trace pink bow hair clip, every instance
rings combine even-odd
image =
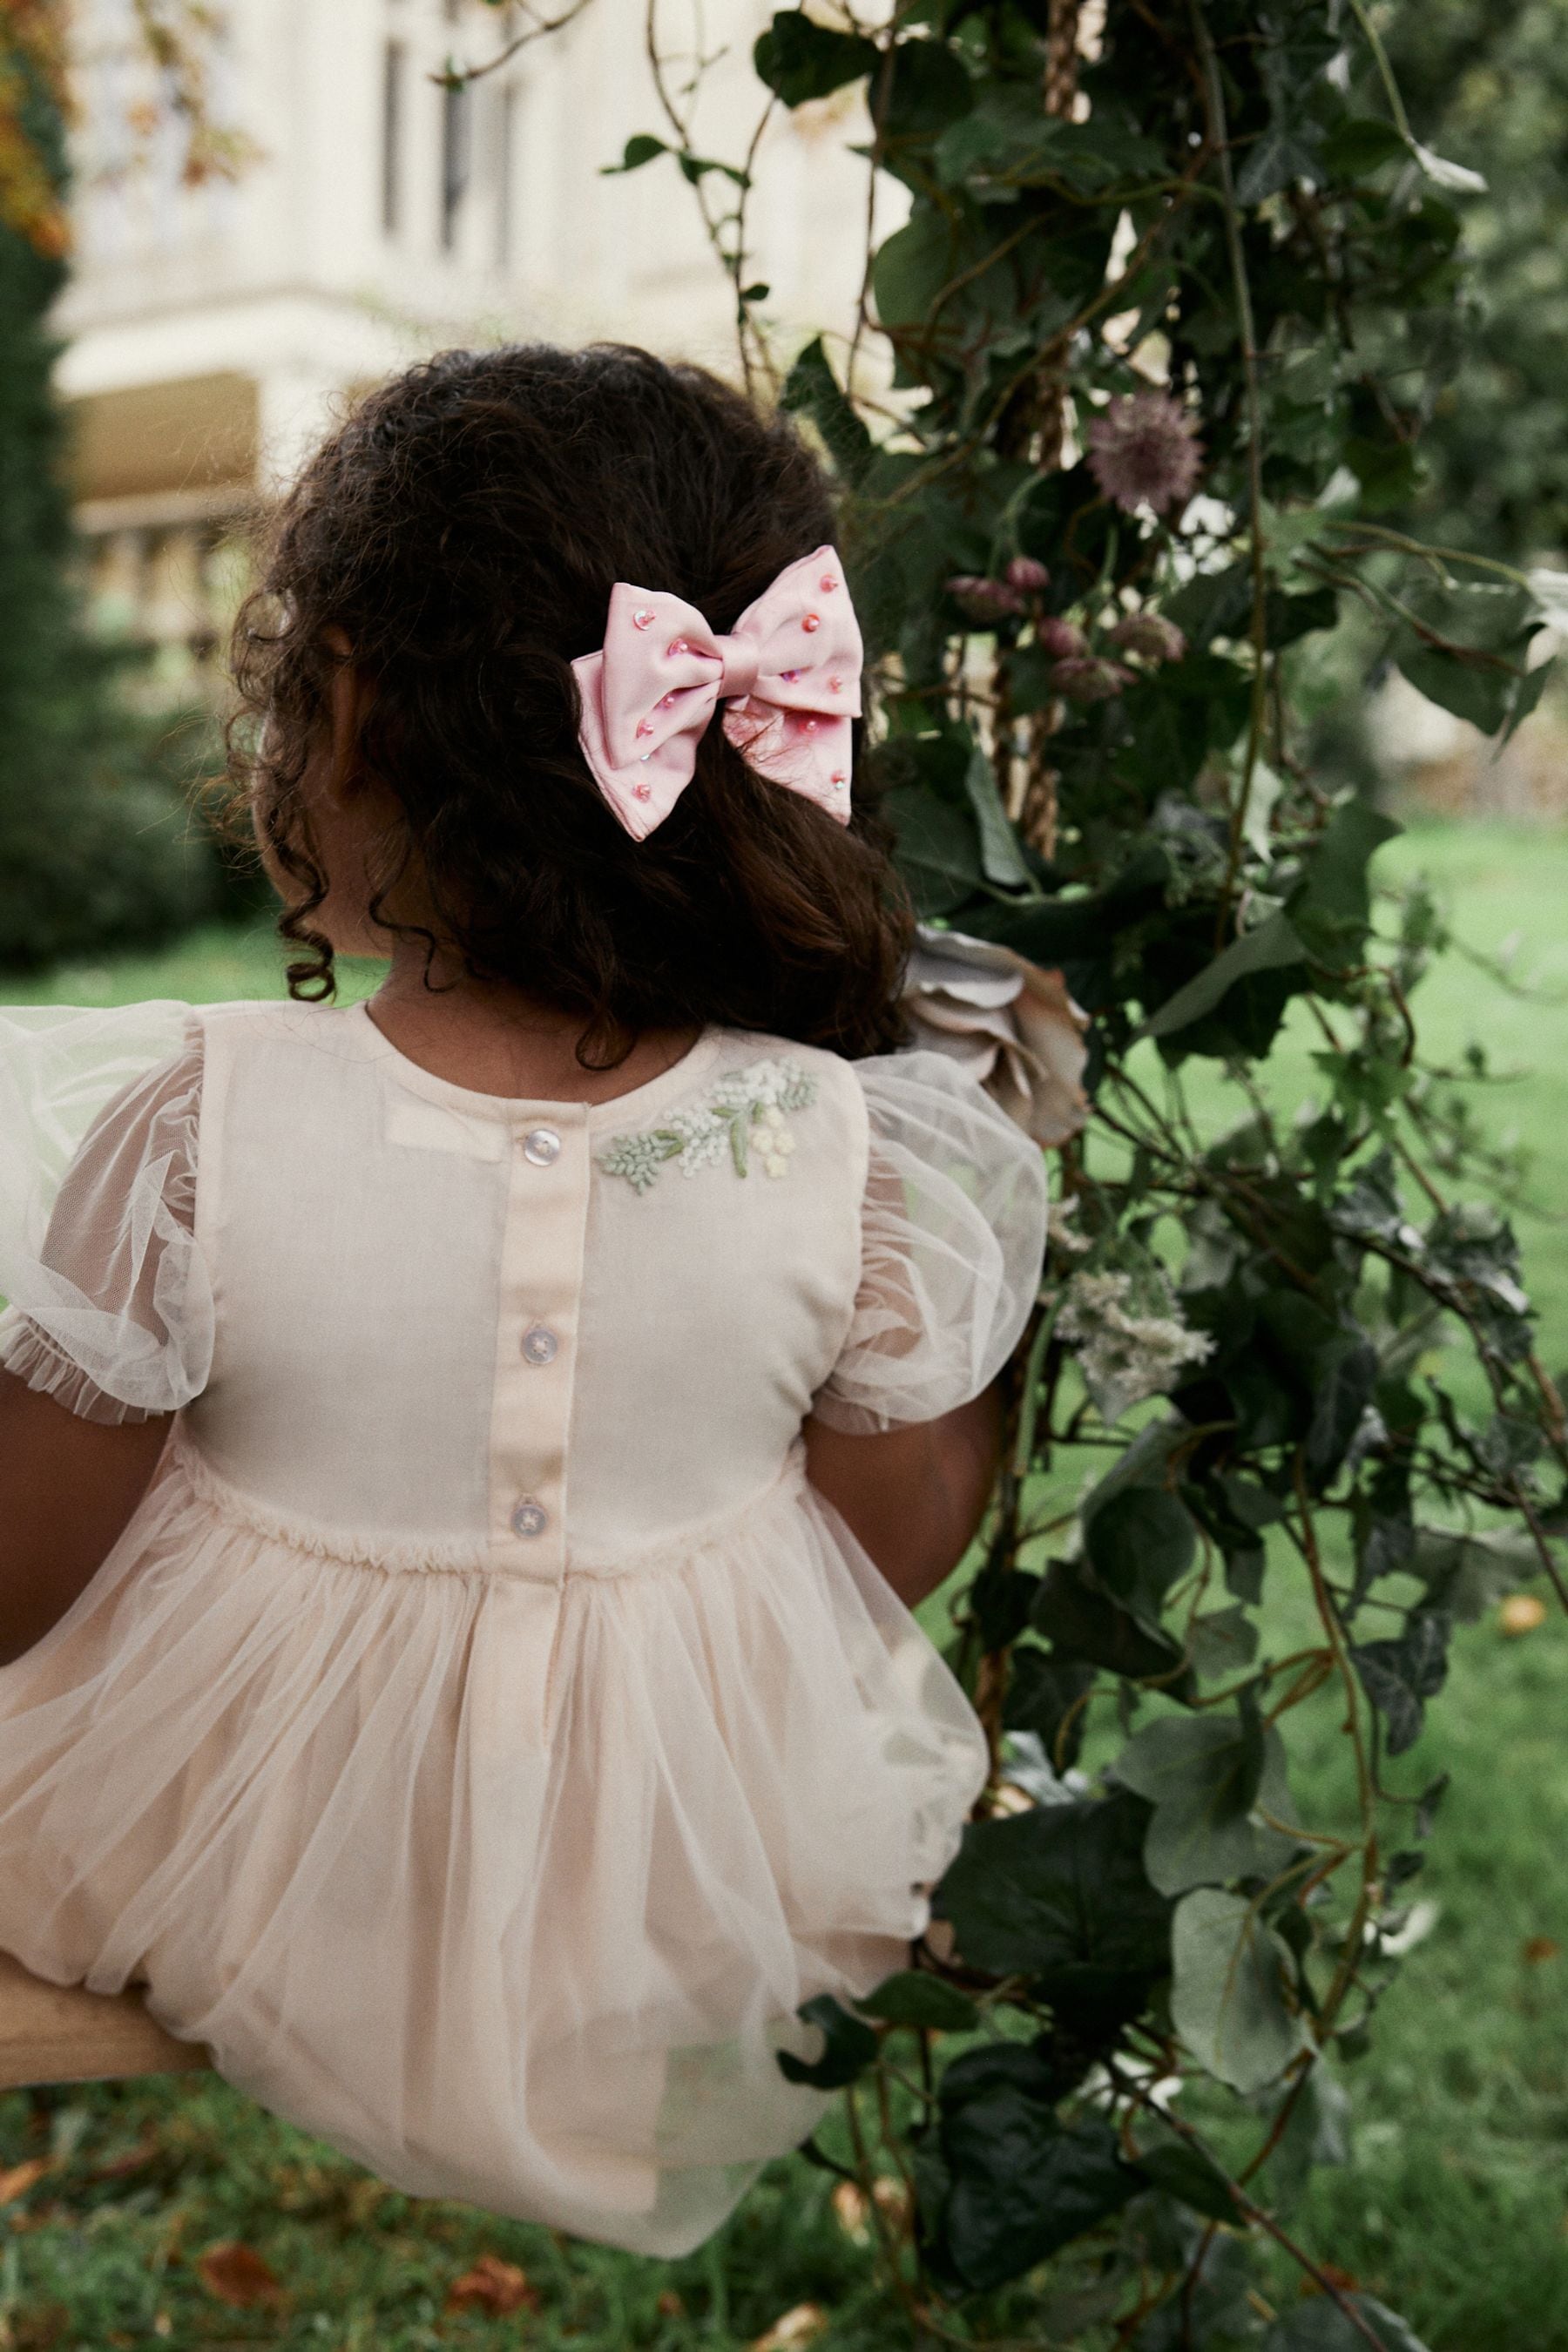
[[[578,740],[601,792],[627,833],[641,841],[664,820],[694,774],[698,742],[721,701],[725,733],[751,765],[771,781],[810,798],[844,824],[850,816],[851,721],[861,710],[862,641],[837,552],[826,544],[786,567],[739,618],[731,634],[716,633],[694,607],[676,595],[617,582],[612,587],[604,647],[573,662],[583,706]]]

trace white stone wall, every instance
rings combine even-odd
[[[182,142],[132,39],[129,0],[79,0],[78,270],[59,309],[62,391],[83,406],[81,493],[106,529],[115,499],[211,490],[234,457],[207,460],[222,437],[209,415],[222,381],[251,389],[252,478],[264,484],[296,463],[340,390],[374,380],[415,355],[456,341],[618,336],[732,368],[730,296],[704,242],[691,191],[665,159],[627,178],[600,175],[634,131],[664,130],[644,52],[644,0],[591,0],[580,18],[467,93],[468,172],[449,215],[442,196],[445,93],[431,79],[450,55],[470,63],[494,55],[508,19],[474,0],[230,0],[213,93],[217,112],[244,130],[259,152],[236,184],[180,185]],[[850,326],[860,266],[866,165],[847,151],[862,129],[856,100],[774,117],[763,145],[754,206],[755,274],[768,280],[786,344],[818,325]],[[705,45],[725,53],[703,86],[695,131],[701,152],[740,160],[763,96],[750,66],[751,45],[771,13],[767,0],[709,0]],[[384,221],[384,92],[389,44],[402,58],[396,221]],[[689,0],[660,0],[661,45],[677,53],[693,41]],[[156,394],[166,390],[168,462],[160,472]],[[136,132],[139,110],[158,120],[149,137]],[[225,411],[238,438],[237,390]]]

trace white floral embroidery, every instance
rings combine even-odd
[[[736,1173],[743,1179],[749,1172],[751,1146],[754,1143],[763,1171],[771,1179],[786,1176],[797,1140],[786,1123],[785,1113],[805,1108],[816,1099],[816,1085],[794,1059],[758,1061],[722,1078],[700,1100],[673,1113],[666,1124],[657,1129],[616,1137],[596,1162],[606,1173],[624,1177],[639,1194],[651,1188],[664,1165],[673,1160],[686,1178],[729,1155]]]

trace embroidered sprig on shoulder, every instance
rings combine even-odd
[[[664,1166],[673,1161],[686,1177],[721,1159],[727,1150],[737,1176],[747,1177],[753,1152],[769,1178],[786,1176],[796,1141],[784,1115],[808,1108],[816,1098],[816,1084],[794,1059],[768,1059],[730,1074],[696,1102],[672,1114],[668,1122],[656,1129],[616,1137],[596,1162],[606,1173],[625,1178],[640,1195],[651,1188]]]

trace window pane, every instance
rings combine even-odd
[[[470,161],[472,87],[467,84],[442,87],[442,152],[440,239],[443,249],[449,250],[456,245],[458,218],[469,175]]]
[[[405,102],[405,52],[401,42],[385,43],[383,65],[382,118],[382,226],[385,234],[395,235],[402,223],[402,156]]]
[[[514,239],[514,183],[516,165],[518,97],[516,87],[508,83],[500,90],[496,134],[496,262],[500,268],[509,269],[512,266]]]

